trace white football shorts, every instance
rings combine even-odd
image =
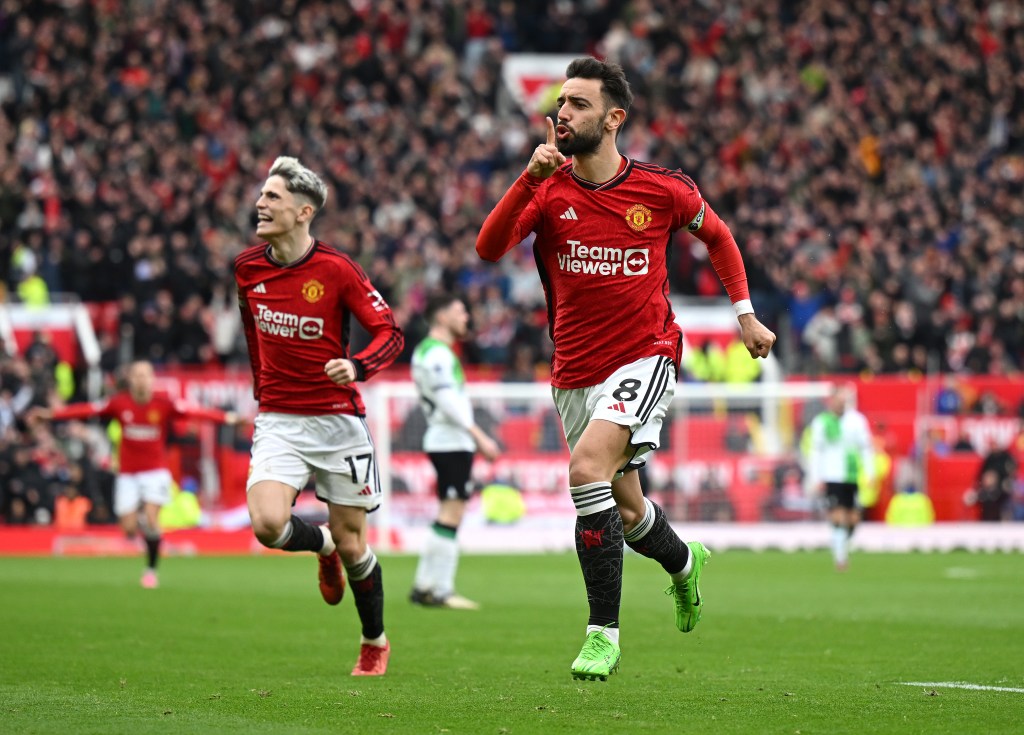
[[[157,469],[137,473],[119,474],[115,478],[114,514],[119,517],[137,511],[141,503],[149,503],[161,506],[165,505],[171,500],[171,488],[173,481],[170,471],[166,469]]]
[[[380,506],[381,491],[372,438],[365,420],[361,417],[339,414],[310,416],[265,412],[256,416],[247,491],[258,482],[270,480],[286,484],[301,492],[311,477],[315,477],[316,494],[319,499],[338,505],[361,507],[371,512]]]
[[[676,381],[676,368],[672,360],[662,355],[639,360],[618,369],[601,384],[579,389],[551,389],[556,408],[561,419],[567,443],[571,452],[591,420],[600,419],[628,427],[631,433],[630,443],[634,450],[633,458],[621,469],[620,473],[640,468],[647,462],[641,456],[659,447],[662,422],[673,399]]]

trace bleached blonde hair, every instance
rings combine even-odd
[[[288,191],[304,198],[319,212],[326,202],[328,194],[328,188],[322,179],[314,172],[301,164],[297,158],[288,156],[279,156],[274,161],[267,176],[278,176],[282,178]]]

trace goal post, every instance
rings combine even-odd
[[[704,502],[709,488],[730,492],[733,510],[704,520],[761,520],[762,509],[780,489],[773,473],[781,462],[799,462],[799,434],[831,390],[831,382],[799,381],[742,384],[678,383],[662,434],[662,448],[653,454],[644,472],[645,486],[677,520],[695,520],[708,511]],[[504,453],[493,465],[477,457],[473,478],[480,484],[499,481],[520,488],[533,515],[573,513],[568,493],[568,454],[548,383],[473,382],[466,385],[479,424],[501,444]],[[380,547],[396,551],[403,531],[428,525],[436,506],[433,470],[419,446],[425,424],[414,384],[410,381],[380,381],[361,388],[376,449],[382,493],[382,507],[369,517]]]

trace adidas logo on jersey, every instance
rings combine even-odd
[[[570,206],[560,217],[561,219],[570,220],[577,220],[579,219],[572,206]]]
[[[625,413],[625,409],[624,402],[620,402],[610,405],[606,409],[620,412]]]
[[[373,495],[373,492],[369,485],[366,485],[359,493],[360,496],[369,496]]]
[[[265,285],[262,281],[253,288],[252,293],[257,294],[266,294],[267,290]]]

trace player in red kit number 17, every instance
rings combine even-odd
[[[488,216],[477,239],[477,252],[485,260],[496,261],[534,231],[534,252],[548,307],[549,327],[554,346],[551,383],[570,452],[569,487],[577,511],[576,546],[587,591],[590,612],[584,646],[570,668],[574,679],[605,679],[619,667],[619,619],[623,545],[659,562],[672,578],[667,592],[674,598],[676,627],[687,633],[698,623],[703,609],[698,583],[709,553],[700,542],[683,543],[670,526],[661,508],[644,498],[636,471],[645,461],[641,455],[658,448],[661,423],[672,399],[683,338],[669,302],[667,252],[673,233],[684,228],[705,243],[713,266],[733,302],[743,341],[753,358],[768,356],[776,336],[757,320],[750,302],[742,258],[733,236],[686,174],[626,158],[617,151],[616,138],[632,103],[632,92],[620,66],[583,57],[570,63],[557,103],[557,127],[547,119],[547,141],[536,148],[525,170]]]
[[[365,409],[356,385],[391,364],[403,349],[404,339],[385,300],[353,260],[310,235],[310,223],[327,199],[327,188],[320,177],[292,157],[279,157],[273,164],[256,203],[258,236],[266,242],[243,251],[235,260],[235,276],[258,404],[246,498],[254,534],[263,545],[288,551],[317,551],[321,594],[329,604],[339,604],[345,589],[343,566],[351,585],[362,629],[360,654],[352,675],[380,675],[386,672],[390,649],[384,630],[382,568],[366,541],[366,515],[379,506],[381,493],[373,443],[365,418]],[[328,504],[328,526],[317,527],[291,513],[291,506],[312,475],[318,497]],[[355,356],[348,351],[352,318],[368,331],[372,342]]]

